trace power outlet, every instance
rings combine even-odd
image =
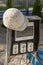
[[[28,42],[27,45],[28,47],[27,48],[28,52],[32,52],[33,50],[33,43],[32,42]]]
[[[26,43],[20,43],[20,52],[22,53],[26,52]]]
[[[13,54],[17,54],[18,52],[18,44],[14,44],[13,47]]]

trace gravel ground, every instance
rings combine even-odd
[[[6,30],[2,27],[0,27],[0,65],[4,65],[5,55],[6,43],[5,44],[6,40]],[[22,54],[24,55],[14,56],[10,57],[10,62],[7,64],[12,65],[20,65],[20,59],[22,59],[23,64],[21,65],[26,65],[27,61],[26,60],[26,54]],[[40,45],[39,43],[39,48],[43,49],[43,24],[42,22],[40,29],[40,43],[39,41]]]

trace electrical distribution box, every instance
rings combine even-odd
[[[12,43],[12,47],[13,53],[12,51],[13,56],[15,54],[21,54],[29,52],[33,52],[34,48],[33,50],[34,46],[34,43],[33,45],[34,42],[33,43],[34,36],[34,22],[29,22],[28,26],[27,27],[24,31],[13,31],[13,33],[12,33],[14,36],[13,40],[14,42]]]
[[[39,42],[39,37],[40,27],[39,29],[40,25],[41,18],[37,16],[26,16],[29,21],[29,23],[27,27],[24,31],[12,31],[12,41],[11,50],[11,54],[15,55],[18,54],[22,54],[30,52],[37,51]]]

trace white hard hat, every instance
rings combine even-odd
[[[11,9],[7,9],[3,15],[3,23],[7,28],[18,31],[22,31],[27,27],[28,23],[27,18],[26,20],[25,16],[20,12],[21,11],[15,8],[9,8]]]

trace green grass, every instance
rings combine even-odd
[[[6,10],[6,7],[2,6],[0,6],[0,11],[5,10]]]
[[[23,5],[21,5],[19,6],[16,7],[16,6],[13,8],[23,9],[27,7]],[[8,9],[6,7],[2,6],[0,6],[0,11]],[[30,8],[34,6],[30,5],[29,8]]]
[[[26,7],[22,5],[18,6],[19,7],[15,6],[13,7],[15,8],[21,9],[26,8]]]
[[[29,5],[29,8],[33,8],[33,5]]]
[[[27,7],[23,5],[22,5],[14,8],[23,9]],[[31,5],[29,6],[28,7],[28,8],[32,8],[34,6]]]

